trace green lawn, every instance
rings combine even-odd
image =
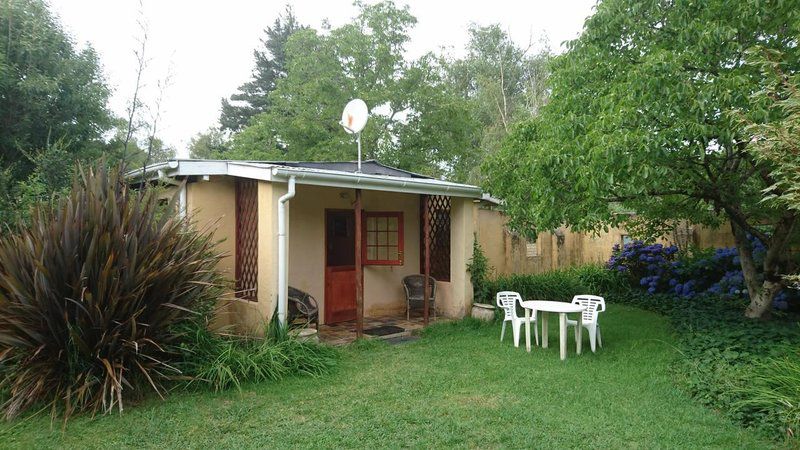
[[[60,423],[51,426],[49,417],[34,417],[0,425],[0,446],[33,448],[50,447],[90,448],[151,447],[168,448],[319,447],[459,447],[631,448],[677,447],[764,448],[773,444],[689,400],[675,385],[668,368],[675,351],[666,321],[655,314],[628,307],[613,305],[602,316],[605,349],[575,357],[572,339],[568,361],[558,360],[557,332],[551,332],[549,350],[535,348],[531,354],[513,346],[509,339],[498,343],[499,325],[476,328],[460,323],[433,326],[420,341],[394,346],[380,344],[348,349],[336,373],[322,378],[296,378],[277,383],[247,386],[241,392],[209,393],[176,393],[164,402],[153,400],[128,409],[122,416],[78,417],[62,433]]]

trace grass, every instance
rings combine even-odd
[[[174,393],[167,401],[150,400],[119,415],[74,418],[63,432],[60,423],[52,424],[46,414],[0,425],[0,442],[3,447],[37,448],[50,447],[96,448],[156,447],[160,448],[411,447],[535,447],[557,448],[590,447],[603,448],[763,448],[775,445],[759,435],[739,427],[689,399],[672,381],[669,368],[676,354],[666,318],[631,307],[612,305],[603,316],[603,349],[594,354],[588,352],[576,358],[572,339],[568,360],[559,361],[557,329],[550,332],[550,349],[534,348],[531,354],[513,346],[508,338],[500,344],[498,323],[488,326],[467,322],[437,325],[428,329],[421,340],[396,346],[379,343],[356,344],[347,349],[336,373],[316,378],[293,378],[278,382],[242,386],[242,391]]]

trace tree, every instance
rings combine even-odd
[[[8,0],[0,4],[0,164],[3,168],[0,180],[0,219],[4,222],[14,215],[18,199],[14,195],[16,184],[28,180],[46,158],[39,157],[57,147],[62,159],[58,164],[62,170],[76,160],[97,158],[104,150],[102,135],[113,126],[113,119],[106,106],[110,92],[102,75],[97,55],[90,46],[79,51],[42,0]]]
[[[550,56],[546,41],[543,41],[544,47],[539,53],[531,54],[532,43],[525,48],[518,46],[498,24],[479,26],[474,24],[469,27],[470,40],[468,44],[466,57],[448,63],[448,76],[458,91],[473,104],[475,114],[483,129],[482,148],[490,154],[498,150],[503,139],[515,123],[535,115],[546,100],[545,84],[548,73],[547,66]]]
[[[238,131],[245,127],[253,116],[265,112],[269,107],[269,101],[268,94],[274,90],[278,81],[286,75],[285,66],[285,44],[294,32],[306,28],[299,24],[291,6],[287,5],[284,14],[276,19],[272,27],[268,27],[264,31],[265,36],[261,41],[263,48],[254,50],[255,67],[252,74],[252,79],[239,87],[238,92],[232,95],[230,99],[222,99],[220,122],[223,131]]]
[[[797,212],[762,201],[762,189],[775,184],[771,162],[757,159],[748,144],[752,138],[743,124],[730,113],[735,109],[752,118],[776,114],[750,98],[769,83],[758,68],[746,63],[745,50],[757,44],[784,53],[786,74],[797,73],[800,50],[796,44],[800,24],[794,2],[774,2],[713,0],[708,2],[605,0],[586,23],[582,36],[568,45],[568,51],[554,60],[550,82],[551,95],[540,116],[517,128],[498,155],[487,164],[492,192],[503,197],[517,227],[544,230],[566,225],[579,230],[597,230],[626,221],[620,210],[633,210],[653,228],[680,219],[713,226],[730,220],[751,300],[745,312],[748,317],[761,317],[769,311],[772,299],[783,283],[780,274],[788,264],[787,246],[796,233]],[[752,257],[750,236],[760,240],[767,248],[760,276]]]
[[[269,108],[251,120],[250,125],[233,136],[229,156],[264,159],[314,160],[356,159],[356,149],[353,138],[345,133],[339,124],[342,107],[352,98],[361,97],[371,108],[370,120],[362,137],[365,158],[378,158],[389,164],[438,176],[445,175],[463,179],[470,168],[479,162],[470,156],[476,146],[473,123],[466,101],[458,96],[447,82],[441,60],[430,55],[408,63],[404,58],[404,46],[408,42],[410,29],[417,22],[406,7],[398,8],[391,1],[371,5],[359,4],[360,12],[353,22],[325,33],[304,29],[293,33],[286,44],[286,75],[269,95]]]
[[[25,151],[44,148],[61,138],[72,152],[81,151],[88,143],[97,144],[103,132],[112,127],[111,116],[106,107],[109,91],[102,75],[96,53],[90,46],[79,51],[58,22],[49,12],[45,3],[39,0],[9,0],[0,9],[0,66],[4,75],[0,84],[0,157],[4,164],[17,164],[15,178],[22,179],[32,170],[33,164],[24,155]]]
[[[224,133],[217,128],[212,127],[204,132],[199,133],[190,139],[188,146],[192,158],[205,159],[211,159],[218,158],[228,151],[228,142]]]
[[[758,122],[745,120],[746,130],[752,137],[747,147],[758,160],[772,169],[770,176],[775,183],[765,190],[765,202],[774,203],[777,207],[800,212],[800,76],[787,74],[783,55],[778,52],[758,49],[752,52],[754,61],[759,64],[766,79],[773,82],[764,89],[753,96],[754,101],[762,103],[774,114],[763,115]],[[788,275],[784,278],[796,287],[800,284],[800,277],[797,273],[797,265],[789,268],[793,275]]]

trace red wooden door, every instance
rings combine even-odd
[[[331,323],[356,319],[356,284],[355,261],[355,216],[353,211],[347,211],[327,210],[326,215],[326,236],[325,297],[324,301],[325,317],[325,323]]]

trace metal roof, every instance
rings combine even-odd
[[[282,161],[270,161],[268,162],[261,162],[280,166],[313,169],[328,170],[353,173],[357,172],[358,166],[357,162],[353,161],[335,162],[304,162]],[[411,178],[421,178],[430,179],[431,177],[400,169],[385,165],[375,160],[362,161],[361,173],[373,175],[381,175]]]
[[[233,176],[275,182],[286,182],[293,177],[300,184],[396,192],[476,198],[480,198],[482,194],[480,187],[436,179],[384,165],[372,160],[362,162],[362,173],[356,172],[357,162],[288,162],[175,159],[162,163],[154,164],[141,169],[130,171],[127,176],[133,178],[141,178],[144,173],[146,179],[195,177],[200,176]]]

